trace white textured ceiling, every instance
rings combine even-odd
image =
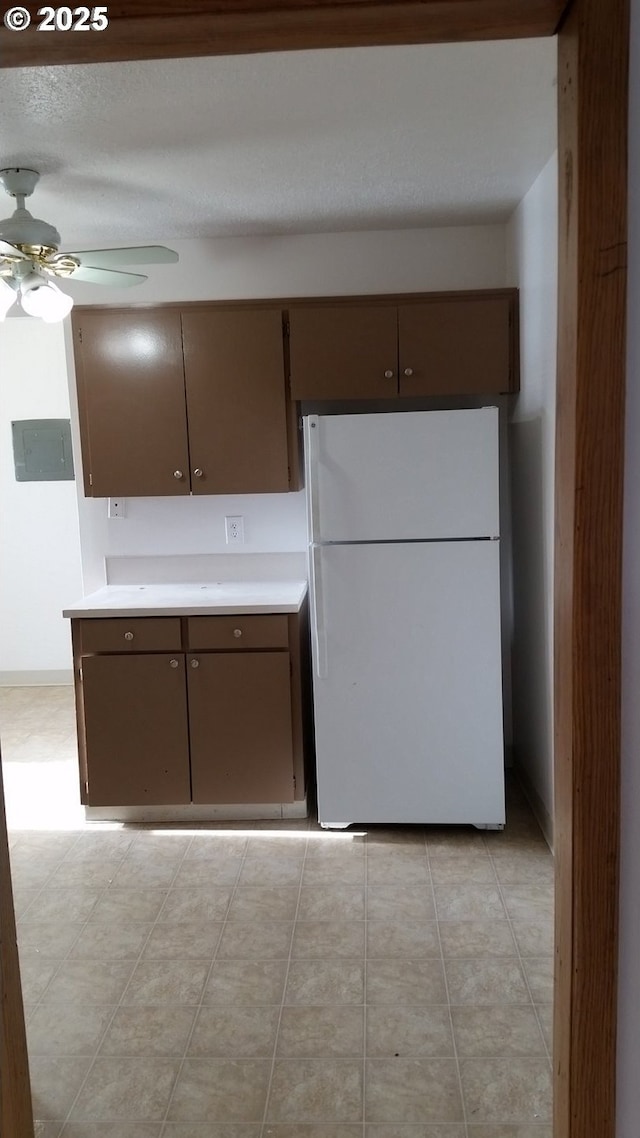
[[[38,169],[43,177],[28,205],[34,214],[56,225],[63,237],[62,248],[179,238],[375,229],[504,221],[555,149],[555,40],[538,40],[353,49],[67,67],[6,70],[0,73],[0,166],[26,165]],[[12,213],[13,203],[2,195],[0,217]]]

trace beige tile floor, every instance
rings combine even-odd
[[[72,698],[68,688],[0,689],[0,721],[35,1112],[39,1138],[551,1138],[550,1039],[552,935],[552,868],[550,855],[517,787],[510,788],[509,826],[500,835],[460,829],[370,827],[346,833],[325,834],[312,822],[184,829],[86,826],[77,805]]]

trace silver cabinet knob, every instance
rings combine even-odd
[[[388,379],[393,378],[394,374],[393,370],[387,369],[384,373],[384,377]]]
[[[237,628],[233,630],[233,635],[236,639],[242,636],[242,630],[238,628]]]
[[[173,475],[174,478],[184,478],[184,475],[181,470],[174,470]]]
[[[170,667],[175,669],[179,666],[179,662],[177,659],[173,658],[170,661]]]
[[[128,641],[132,641],[134,638],[134,633],[130,631],[128,631],[124,633],[124,639]]]
[[[199,666],[199,661],[196,659],[192,659],[190,662],[190,666],[193,668],[198,668]]]
[[[409,367],[404,369],[404,376],[409,377],[413,375],[413,369]]]
[[[200,478],[203,476],[203,470],[200,468],[196,468],[193,472],[195,477]]]

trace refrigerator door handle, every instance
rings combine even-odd
[[[308,489],[308,498],[309,516],[308,521],[309,539],[311,543],[320,540],[320,535],[316,531],[319,519],[318,485],[320,457],[320,444],[319,440],[320,428],[320,421],[318,416],[310,416],[305,419],[305,452],[307,464],[306,471],[306,478]]]
[[[310,558],[311,578],[311,592],[312,610],[311,615],[314,667],[317,678],[324,679],[327,675],[327,652],[326,635],[323,612],[321,559],[321,549],[312,545]]]

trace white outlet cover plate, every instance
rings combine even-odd
[[[240,544],[244,543],[244,520],[243,516],[225,516],[225,534],[227,544]]]
[[[125,517],[126,509],[126,500],[122,497],[110,497],[108,500],[108,518],[120,518]]]

